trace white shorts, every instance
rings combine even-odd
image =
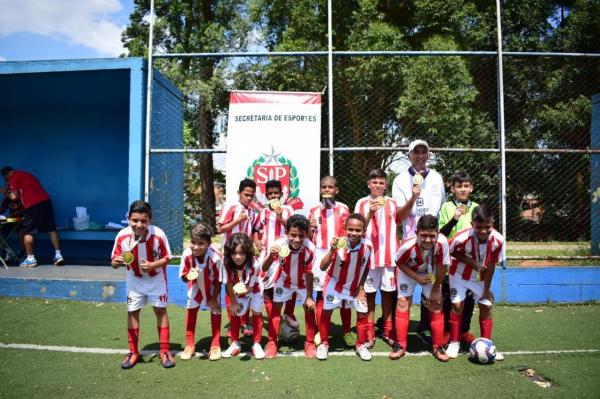
[[[288,288],[278,285],[274,286],[273,298],[273,302],[285,302],[291,299],[295,292],[297,296],[295,300],[303,302],[306,300],[307,294],[307,290],[298,288]]]
[[[484,281],[480,281],[464,280],[462,278],[449,275],[449,280],[451,300],[452,303],[459,303],[465,300],[467,290],[471,290],[473,294],[473,299],[483,305],[488,306],[492,306],[492,302],[487,299],[481,299],[484,289]]]
[[[261,293],[255,293],[239,298],[238,296],[237,301],[241,306],[236,315],[241,317],[242,315],[246,314],[249,307],[253,312],[260,313],[262,308],[263,300]]]
[[[207,301],[212,293],[213,292],[206,292],[202,289],[202,293],[200,287],[196,284],[192,284],[190,288],[188,285],[187,296],[187,300],[186,309],[194,309],[199,307],[206,308],[207,306]],[[221,305],[220,296],[218,296],[217,299],[219,306]],[[210,288],[214,291],[214,285]],[[214,313],[219,315],[220,313]],[[197,300],[200,299],[200,301]]]
[[[400,271],[399,272],[397,277],[398,281],[398,298],[404,298],[413,296],[416,286],[420,284],[415,280],[404,273]],[[429,299],[431,291],[433,287],[433,284],[428,284],[424,285],[421,285],[423,295]]]
[[[127,308],[128,312],[132,312],[142,308],[147,304],[149,304],[154,307],[161,308],[166,308],[168,301],[168,294],[165,288],[165,292],[161,295],[157,295],[151,294],[150,295],[137,293],[134,291],[128,289],[127,296]]]
[[[380,267],[369,270],[367,278],[365,282],[364,289],[366,293],[374,293],[380,290],[387,292],[393,292],[397,290],[396,281],[396,267]]]
[[[312,272],[313,276],[313,291],[323,291],[323,284],[325,283],[326,275],[326,271],[322,271],[320,267],[321,260],[322,260],[329,250],[327,249],[316,249],[314,257],[315,257],[313,264]]]

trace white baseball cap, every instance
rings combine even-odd
[[[411,152],[418,146],[422,146],[426,147],[429,152],[429,146],[427,142],[419,139],[420,140],[415,140],[410,143],[408,149],[409,152]]]

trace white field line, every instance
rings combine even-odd
[[[128,350],[124,349],[91,348],[87,347],[57,346],[11,343],[8,344],[0,343],[0,349],[40,350],[58,352],[101,354],[127,354]],[[559,350],[537,351],[523,351],[501,352],[506,356],[531,355],[564,354],[595,353],[600,353],[600,349],[578,349],[576,350]],[[331,351],[328,356],[338,357],[342,356],[351,357],[356,356],[355,352],[351,351]],[[300,350],[295,352],[279,352],[279,356],[288,357],[304,357],[304,353]],[[406,356],[416,357],[431,356],[430,352],[423,351],[414,353],[408,352]],[[389,352],[372,352],[371,354],[376,357],[387,357]],[[157,351],[147,350],[142,350],[141,355],[156,355]],[[242,355],[244,356],[251,357],[251,353],[247,352]],[[207,356],[206,354],[198,353],[197,357]],[[179,354],[179,351],[174,354]]]

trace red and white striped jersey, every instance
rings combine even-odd
[[[443,234],[438,234],[438,238],[431,250],[423,251],[419,245],[416,237],[411,238],[403,242],[398,251],[396,257],[396,265],[398,266],[403,264],[408,266],[414,271],[421,274],[430,273],[435,273],[436,270],[444,265],[450,265],[451,261],[449,253],[449,244],[446,238]]]
[[[376,211],[368,224],[365,237],[369,240],[373,248],[371,264],[371,268],[387,267],[391,267],[395,266],[395,256],[398,249],[397,228],[397,202],[389,197],[385,197],[386,201],[384,206]],[[371,197],[367,196],[359,200],[355,207],[355,212],[360,214],[367,218],[370,208],[370,203]]]
[[[222,257],[213,247],[209,247],[202,258],[198,258],[193,256],[191,248],[187,248],[182,254],[179,270],[179,278],[187,275],[191,268],[197,268],[199,273],[197,280],[187,282],[188,293],[193,292],[194,300],[199,303],[210,298],[215,288],[215,284],[222,283],[226,278],[224,275]],[[195,285],[199,290],[193,289]]]
[[[289,288],[293,288],[302,289],[306,288],[306,283],[305,274],[310,273],[312,274],[312,270],[315,256],[315,246],[309,239],[305,239],[303,245],[299,250],[295,251],[290,247],[290,253],[287,257],[283,258],[279,256],[273,263],[272,267],[275,267],[277,272],[275,279],[275,286],[280,285]],[[287,238],[281,238],[275,241],[278,246],[289,245]],[[274,266],[276,262],[278,266]]]
[[[227,281],[233,286],[240,282],[244,283],[248,289],[249,293],[255,294],[260,292],[259,277],[261,269],[262,264],[257,259],[253,259],[252,264],[248,265],[244,265],[242,269],[236,269],[235,271],[229,270],[227,272]],[[243,294],[245,295],[240,295],[240,297],[244,297],[248,294]]]
[[[332,256],[330,264],[327,270],[327,276],[323,287],[327,287],[330,282],[334,281],[334,290],[342,295],[353,296],[358,287],[365,270],[370,267],[372,248],[367,241],[363,239],[360,244],[353,248],[337,249]],[[319,268],[319,265],[314,266]]]
[[[133,252],[134,256],[134,261],[129,265],[127,265],[128,277],[135,277],[140,278],[144,276],[139,265],[145,261],[153,262],[163,258],[171,260],[171,253],[167,238],[163,230],[153,225],[149,225],[145,239],[136,243],[133,231],[130,226],[120,230],[116,237],[112,252],[111,259],[121,256],[124,252],[129,251]],[[166,280],[165,267],[157,268],[149,271],[146,275],[151,277],[160,276]]]
[[[225,242],[235,233],[239,232],[244,233],[250,237],[255,229],[258,217],[254,209],[246,207],[244,207],[241,203],[237,202],[232,204],[228,204],[223,207],[218,223],[220,225],[229,223],[235,219],[238,219],[242,212],[246,212],[248,216],[246,220],[241,222],[233,227],[230,231],[224,233],[223,242]]]
[[[451,255],[458,254],[463,254],[484,266],[479,275],[481,281],[483,280],[488,266],[503,261],[503,253],[504,239],[499,232],[493,229],[487,241],[483,243],[478,242],[474,228],[468,228],[457,233],[451,241],[450,248]],[[477,271],[470,266],[453,258],[449,273],[452,275],[458,275],[464,280],[477,280]]]
[[[309,219],[314,218],[317,222],[317,227],[313,234],[312,240],[316,248],[323,249],[328,249],[330,245],[331,240],[335,237],[343,236],[345,227],[346,220],[350,212],[348,206],[340,202],[336,202],[333,208],[323,208],[322,205],[318,205],[310,209],[308,216]]]
[[[277,239],[286,235],[284,224],[277,219],[277,214],[267,206],[261,210],[257,219],[256,230],[261,232],[261,241],[266,248]],[[289,219],[294,213],[294,211],[292,207],[285,205],[281,205],[282,213],[282,219],[285,220]]]

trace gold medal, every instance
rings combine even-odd
[[[420,174],[416,174],[413,179],[413,183],[414,185],[418,185],[420,186],[423,182],[423,176]]]
[[[431,284],[434,284],[436,279],[435,274],[435,273],[431,272],[433,273],[428,273],[427,276],[429,279]]]
[[[186,277],[188,281],[192,281],[197,279],[199,275],[198,269],[196,268],[192,268],[188,273],[186,276]]]
[[[122,255],[123,262],[128,265],[132,264],[134,260],[134,256],[133,252],[129,251],[125,251]]]
[[[320,196],[324,199],[331,199],[332,197],[332,195],[330,194],[323,194]]]
[[[245,284],[241,282],[239,282],[233,286],[233,290],[234,294],[238,296],[245,295],[248,291],[248,290]]]
[[[273,210],[277,210],[280,209],[281,205],[280,201],[278,199],[274,199],[270,201],[270,206]]]
[[[378,204],[382,206],[383,207],[385,205],[386,201],[385,197],[381,196],[380,196],[376,199],[378,203]]]
[[[338,249],[343,249],[347,247],[347,241],[345,237],[342,237],[338,238],[336,245]]]
[[[289,246],[285,245],[282,245],[279,250],[279,256],[285,258],[290,255],[290,250]]]
[[[255,256],[259,256],[261,252],[261,251],[258,245],[256,244],[254,244],[253,249],[255,250],[253,251]]]

